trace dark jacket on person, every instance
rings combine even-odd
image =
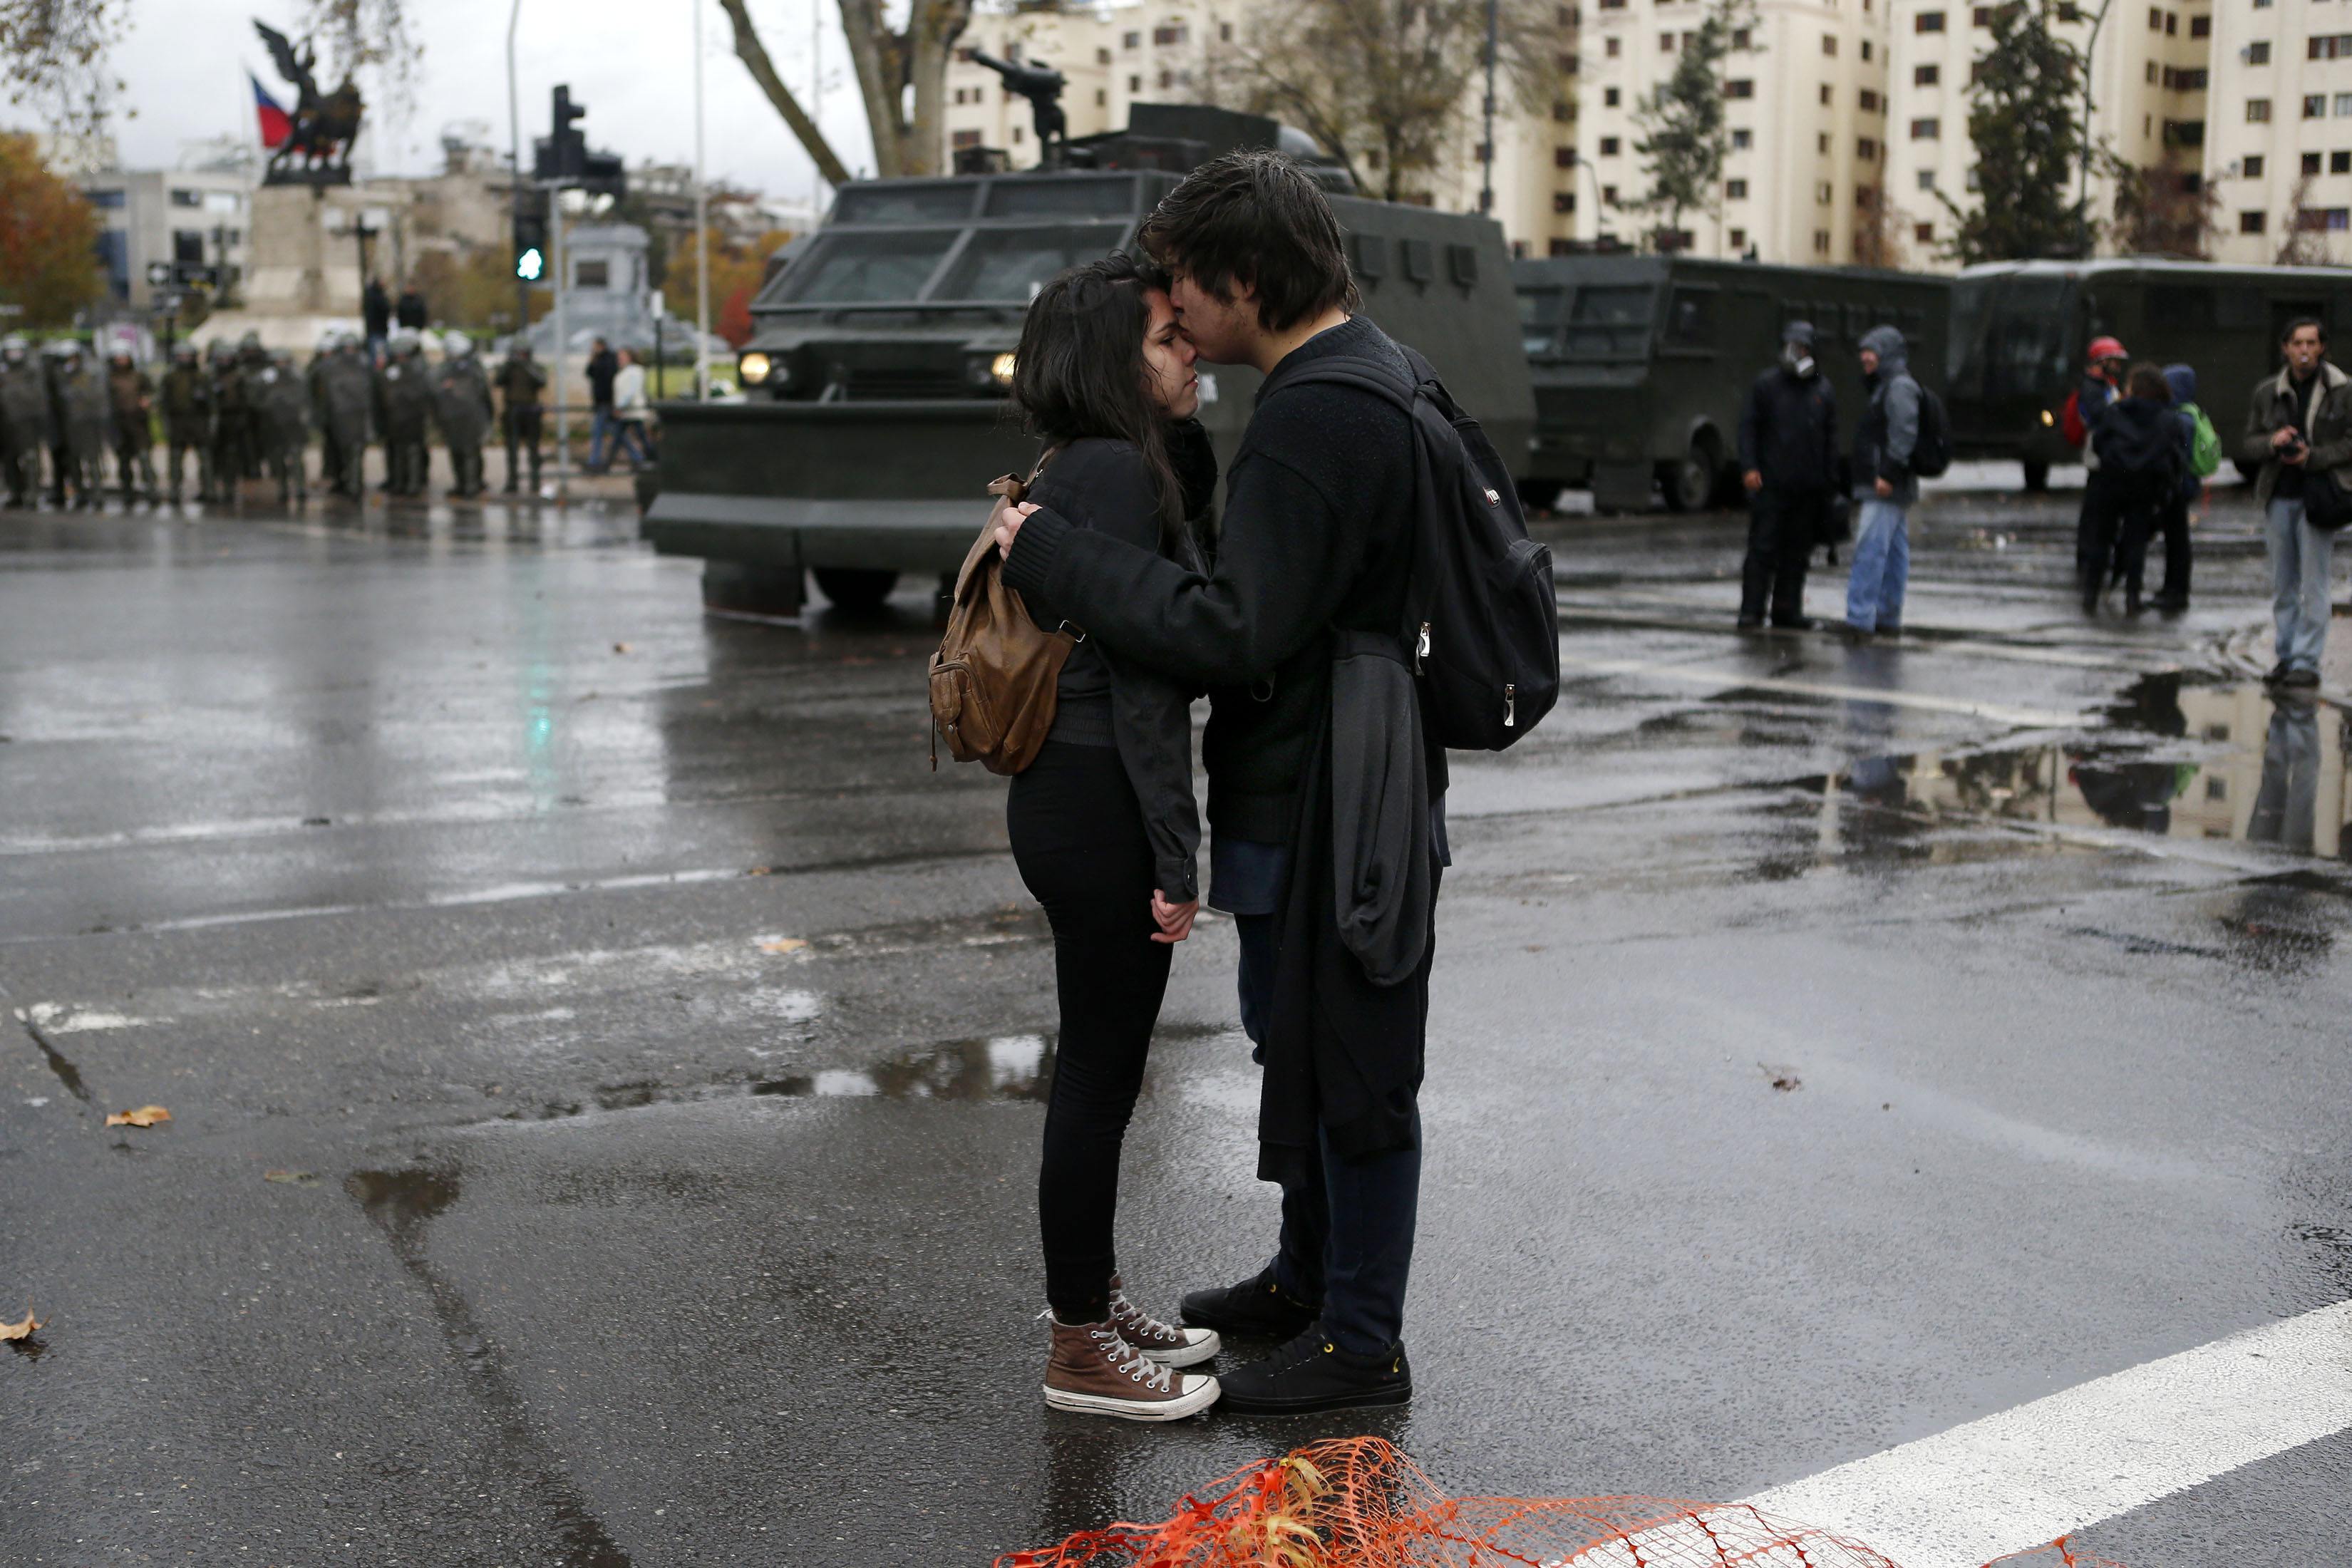
[[[1003,574],[1032,606],[1083,626],[1108,647],[1179,679],[1211,684],[1215,703],[1207,741],[1211,819],[1218,832],[1291,846],[1260,1110],[1261,1176],[1282,1181],[1316,1159],[1318,1128],[1349,1156],[1414,1147],[1413,1101],[1423,1070],[1429,947],[1414,973],[1392,985],[1375,985],[1341,939],[1336,910],[1331,790],[1332,669],[1339,633],[1396,637],[1412,566],[1416,437],[1404,411],[1370,389],[1301,379],[1321,358],[1358,355],[1385,363],[1409,383],[1412,373],[1401,347],[1360,316],[1317,335],[1286,356],[1265,379],[1227,478],[1225,512],[1213,570],[1203,575],[1041,508],[1024,525]],[[1433,800],[1444,794],[1444,753],[1430,754],[1427,787]]]
[[[1853,464],[1855,494],[1863,500],[1886,499],[1904,506],[1918,498],[1918,480],[1909,466],[1919,435],[1922,391],[1907,369],[1907,346],[1898,329],[1882,325],[1865,333],[1859,346],[1878,355],[1878,368],[1867,377],[1871,395],[1857,427]],[[1891,498],[1876,498],[1874,481],[1886,479],[1895,492]]]
[[[469,449],[480,447],[491,426],[493,416],[488,381],[477,354],[445,357],[433,376],[433,416],[446,443],[454,449]]]
[[[2102,423],[2110,410],[2122,399],[2115,383],[2097,374],[2086,373],[2080,381],[2075,394],[2077,413],[2085,431],[2084,452],[2086,468],[2093,472],[2098,471],[2101,460],[2096,448],[2096,437]]]
[[[16,364],[0,364],[0,452],[15,455],[39,449],[49,441],[50,411],[48,391],[39,356],[27,353]]]
[[[393,317],[393,306],[390,297],[379,280],[371,279],[363,294],[362,312],[365,333],[369,338],[381,339],[388,335]]]
[[[547,382],[546,373],[537,361],[510,354],[499,363],[493,384],[502,396],[505,412],[510,415],[520,408],[538,408],[541,403],[541,392]]]
[[[152,444],[151,416],[154,387],[149,374],[133,365],[110,369],[108,374],[114,440],[117,447],[143,451]]]
[[[2133,395],[2117,400],[2105,413],[2092,440],[2096,447],[2102,473],[2110,479],[2145,489],[2147,500],[2154,503],[2169,500],[2177,490],[2189,455],[2180,420],[2168,404]]]
[[[1783,363],[1766,370],[1752,383],[1744,400],[1738,428],[1738,459],[1742,472],[1759,472],[1767,490],[1825,494],[1836,485],[1838,464],[1837,418],[1833,388],[1819,373],[1801,376]]]
[[[2298,388],[2289,368],[2265,377],[2254,387],[2237,457],[2244,463],[2262,465],[2256,486],[2256,503],[2265,507],[2275,494],[2299,499],[2305,474],[2344,469],[2352,463],[2352,394],[2345,390],[2352,377],[2323,359],[2311,383]],[[2301,431],[2312,448],[2301,468],[2282,462],[2271,442],[2274,431],[2290,426]],[[2337,473],[2338,482],[2352,484],[2352,474]]]
[[[404,290],[397,300],[394,311],[397,324],[404,329],[421,331],[428,325],[428,308],[421,293],[412,288]]]
[[[593,407],[610,409],[614,404],[614,381],[619,370],[617,355],[608,348],[591,355],[586,363],[585,374],[591,391]]]
[[[1173,902],[1198,898],[1199,815],[1192,787],[1191,689],[1087,637],[1072,651],[1057,684],[1055,715],[1049,741],[1116,746],[1142,812],[1160,889]],[[1182,563],[1200,564],[1199,551],[1163,538],[1155,482],[1136,447],[1124,441],[1087,437],[1055,451],[1028,498],[1082,529],[1092,529]],[[1205,486],[1188,485],[1185,501],[1188,518],[1206,512],[1216,479],[1213,453],[1209,453]],[[1208,437],[1194,422],[1181,439],[1206,453]]]

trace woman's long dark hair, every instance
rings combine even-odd
[[[1054,446],[1087,437],[1126,440],[1139,449],[1156,489],[1164,547],[1180,561],[1196,558],[1197,552],[1185,515],[1184,492],[1170,458],[1167,415],[1151,395],[1144,347],[1150,314],[1144,294],[1168,287],[1166,277],[1148,261],[1118,251],[1102,259],[1071,268],[1047,283],[1030,304],[1017,350],[1010,394],[1029,431]]]

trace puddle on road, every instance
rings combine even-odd
[[[2119,829],[2161,837],[2265,844],[2326,860],[2352,860],[2352,790],[2347,790],[2352,731],[2341,709],[2292,697],[2275,700],[2261,685],[2197,686],[2169,673],[2137,681],[2108,713],[2115,727],[2095,740],[1950,753],[1922,752],[1863,758],[1839,776],[1844,795],[1921,817],[2022,820],[2056,826]],[[1825,790],[1826,779],[1806,782]]]
[[[753,1083],[750,1092],[758,1095],[860,1098],[1044,1100],[1050,1088],[1054,1049],[1042,1035],[1018,1035],[952,1042],[930,1049],[901,1056],[866,1068],[822,1070]]]

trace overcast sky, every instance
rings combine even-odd
[[[551,88],[563,82],[590,111],[583,123],[591,145],[639,159],[688,163],[693,153],[694,5],[703,5],[708,173],[789,200],[808,198],[814,167],[732,53],[730,26],[714,0],[521,0],[516,63],[525,160],[533,136],[546,134]],[[113,130],[128,167],[171,167],[184,139],[256,132],[247,69],[289,110],[293,101],[251,25],[255,16],[289,32],[297,7],[287,0],[131,0],[131,28],[114,61],[136,118],[118,118]],[[384,112],[366,81],[378,173],[427,173],[437,167],[442,128],[467,119],[488,122],[490,142],[503,152],[509,143],[505,43],[510,0],[407,0],[415,36],[425,45],[412,110],[397,120]],[[870,166],[870,147],[844,51],[835,0],[752,0],[751,12],[781,75],[804,96],[810,75],[813,18],[822,11],[827,78],[822,123],[850,167]],[[24,111],[0,108],[7,124],[32,127]]]

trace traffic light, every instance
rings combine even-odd
[[[545,278],[549,268],[546,217],[541,214],[518,210],[513,215],[513,277],[529,283],[538,283]]]
[[[577,187],[618,197],[625,194],[625,174],[622,158],[615,153],[590,152],[583,133],[575,124],[586,112],[584,106],[572,101],[567,85],[552,89],[551,136],[535,142],[534,176],[541,182]]]

